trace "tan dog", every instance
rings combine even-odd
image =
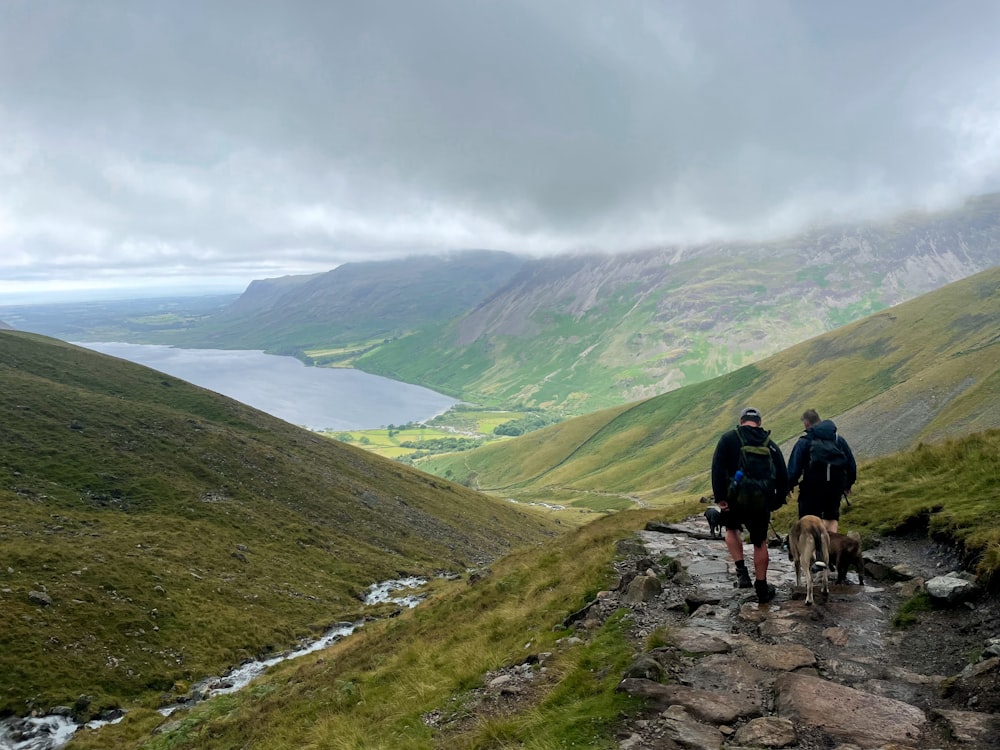
[[[836,584],[846,583],[846,575],[849,568],[853,565],[857,573],[860,585],[864,585],[863,572],[864,564],[861,549],[860,540],[851,535],[847,535],[831,532],[829,536],[830,540],[829,562],[831,567],[835,567],[837,571]]]
[[[813,578],[810,568],[814,561],[821,573],[822,581],[822,593],[829,595],[828,569],[829,565],[830,538],[822,519],[813,515],[806,515],[792,525],[788,539],[789,559],[794,562],[796,577],[796,587],[800,586],[803,573],[806,580],[806,593],[805,604],[810,605],[814,604],[813,591]]]

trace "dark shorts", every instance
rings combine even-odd
[[[800,486],[798,498],[798,514],[800,519],[806,515],[813,515],[825,520],[839,520],[842,494],[838,491],[835,495],[831,493],[818,493]]]
[[[730,504],[729,509],[721,511],[721,523],[727,529],[740,531],[745,527],[749,535],[751,544],[757,546],[766,545],[768,525],[770,520],[770,514],[767,510],[747,509],[737,504]]]

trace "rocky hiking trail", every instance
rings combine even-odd
[[[698,516],[677,524],[650,524],[634,538],[618,542],[620,584],[571,617],[583,633],[624,605],[631,609],[631,634],[639,648],[653,638],[664,645],[639,653],[618,689],[648,699],[649,713],[621,729],[621,750],[708,750],[745,748],[931,750],[994,750],[1000,747],[1000,613],[997,599],[969,584],[953,551],[926,539],[886,538],[865,552],[865,586],[850,572],[846,584],[832,584],[827,598],[816,589],[816,605],[806,605],[785,549],[772,545],[768,580],[777,586],[777,598],[760,606],[752,589],[734,589],[735,571],[722,539],[711,538],[705,518]],[[936,607],[917,613],[917,622],[903,629],[892,624],[901,603],[923,590],[934,591]]]

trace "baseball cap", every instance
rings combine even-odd
[[[755,421],[758,425],[761,424],[762,420],[760,412],[756,409],[752,407],[748,407],[743,409],[740,415],[740,421]]]

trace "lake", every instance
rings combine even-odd
[[[271,355],[259,351],[237,350],[183,349],[160,345],[146,345],[112,342],[80,342],[76,345],[140,364],[230,397],[288,422],[315,430],[348,430],[369,429],[426,420],[449,409],[457,400],[428,389],[352,369],[308,367],[295,358]]]

